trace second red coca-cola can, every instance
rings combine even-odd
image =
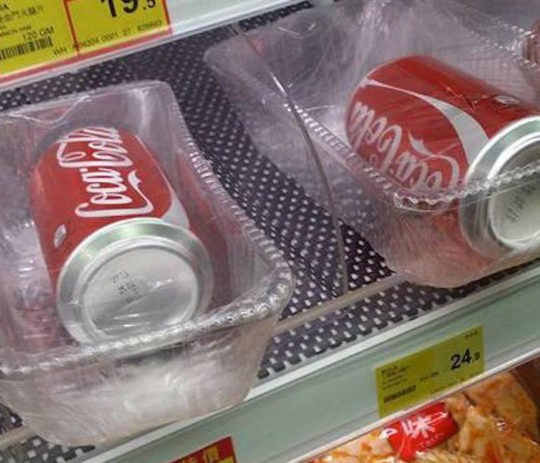
[[[93,126],[74,129],[60,138],[45,150],[34,170],[30,185],[31,207],[51,281],[54,287],[60,319],[72,336],[80,342],[98,341],[152,331],[186,319],[207,306],[212,294],[213,276],[209,257],[203,244],[191,231],[187,214],[147,147],[138,137],[129,131],[112,127]]]
[[[412,56],[386,63],[376,68],[365,77],[353,94],[348,108],[346,126],[348,138],[354,150],[391,182],[413,192],[440,199],[444,193],[463,192],[468,184],[474,189],[474,200],[460,201],[458,209],[449,204],[447,215],[433,214],[439,222],[447,227],[447,235],[453,240],[462,241],[464,255],[469,247],[475,251],[479,259],[496,260],[512,253],[530,250],[540,245],[540,184],[533,179],[518,186],[510,184],[505,192],[494,191],[490,183],[515,170],[540,160],[540,110],[444,63],[430,57]]]

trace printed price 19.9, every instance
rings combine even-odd
[[[157,0],[144,0],[140,2],[137,0],[101,0],[101,3],[107,3],[109,8],[109,12],[112,18],[116,18],[118,15],[118,11],[123,10],[125,13],[130,14],[136,12],[139,8],[141,3],[146,4],[141,8],[144,10],[154,8],[156,5]]]

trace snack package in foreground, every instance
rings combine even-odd
[[[536,463],[540,461],[539,409],[531,391],[538,391],[540,383],[520,374],[523,369],[529,370],[536,368],[530,364],[510,372],[499,374],[448,398],[425,408],[389,425],[335,449],[322,456],[310,461],[310,463],[399,463],[406,462],[427,463]]]
[[[445,287],[458,286],[540,256],[540,95],[535,87],[540,70],[518,54],[489,40],[491,27],[499,33],[504,24],[492,24],[460,4],[425,0],[376,2],[347,0],[331,6],[303,11],[272,24],[228,40],[211,48],[205,58],[236,104],[258,149],[291,175],[322,203],[329,205],[310,175],[313,154],[291,113],[296,110],[315,145],[334,199],[336,214],[362,234],[384,256],[389,266],[412,282]],[[525,33],[509,26],[506,35],[513,35],[518,43],[525,43]]]
[[[70,445],[94,444],[115,439],[172,421],[190,419],[239,402],[251,387],[273,325],[292,292],[294,278],[279,254],[230,199],[198,151],[184,124],[172,90],[162,82],[139,82],[71,96],[0,114],[0,258],[2,311],[0,395],[5,403],[21,416],[28,427],[50,441]]]

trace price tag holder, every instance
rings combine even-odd
[[[375,372],[378,397],[379,412],[381,416],[385,416],[417,403],[421,402],[446,389],[457,385],[483,372],[484,368],[484,350],[483,331],[482,327],[478,326],[439,343],[430,346],[419,351],[377,367]]]
[[[100,53],[131,44],[137,41],[145,41],[163,35],[171,34],[170,23],[167,9],[166,0],[65,0],[75,40],[75,45],[81,55],[96,52]]]

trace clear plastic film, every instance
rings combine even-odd
[[[502,21],[521,28],[525,30],[532,30],[536,21],[540,18],[540,6],[537,2],[526,0],[455,0],[456,2],[470,7],[473,12],[475,10],[490,16],[497,21]]]
[[[242,30],[239,23],[229,27],[229,31],[235,38],[240,53],[248,60],[253,63],[252,68],[256,68],[258,81],[272,94],[267,101],[263,95],[261,100],[258,94],[254,99],[248,94],[240,95],[234,100],[240,102],[240,108],[244,116],[243,121],[261,153],[269,157],[283,172],[299,181],[301,186],[326,209],[325,223],[311,223],[309,236],[305,237],[312,243],[318,242],[323,249],[324,259],[319,262],[307,253],[308,244],[303,242],[304,237],[300,237],[297,245],[301,260],[309,267],[308,273],[320,275],[318,283],[328,289],[333,296],[339,296],[347,291],[348,281],[343,239],[337,214],[333,189],[326,174],[325,162],[297,110],[285,80],[275,72],[264,53],[260,53],[258,42]],[[235,86],[235,81],[229,81],[226,88],[233,94],[238,91],[242,92],[242,88]],[[292,221],[307,215],[300,212],[299,216],[291,216]],[[322,263],[324,268],[315,268]]]
[[[25,425],[48,440],[69,445],[94,444],[115,439],[175,420],[187,420],[236,403],[244,397],[253,381],[274,323],[286,304],[294,285],[292,274],[270,242],[258,231],[226,194],[189,135],[171,89],[165,83],[145,81],[78,94],[0,115],[1,182],[0,245],[2,314],[0,363],[0,393],[2,400],[23,418]]]
[[[537,2],[526,0],[501,0],[487,1],[453,0],[447,6],[452,14],[459,17],[463,24],[473,32],[482,36],[493,46],[505,48],[518,57],[523,57],[527,62],[526,66],[533,67],[540,64],[540,6]],[[540,88],[538,72],[526,72],[526,78],[530,79],[533,87]]]
[[[348,0],[328,7],[299,12],[272,25],[247,33],[257,52],[249,49],[242,37],[234,37],[209,50],[206,59],[245,117],[245,123],[259,149],[325,204],[320,188],[312,188],[315,177],[306,165],[307,151],[305,141],[290,121],[282,96],[268,80],[268,67],[281,80],[316,147],[340,218],[357,229],[384,256],[391,267],[414,282],[436,286],[453,287],[531,259],[540,254],[540,228],[538,200],[540,133],[540,98],[536,85],[539,68],[493,38],[525,44],[528,34],[495,21],[490,22],[482,12],[465,15],[469,8],[460,4],[420,0],[409,2],[365,2]]]
[[[405,462],[426,463],[480,463],[500,461],[511,463],[536,463],[540,458],[538,391],[538,361],[533,361],[512,371],[496,375],[447,398],[439,402],[431,404],[401,419],[350,442],[310,461],[310,463],[351,463],[359,461],[373,463],[401,463]]]

